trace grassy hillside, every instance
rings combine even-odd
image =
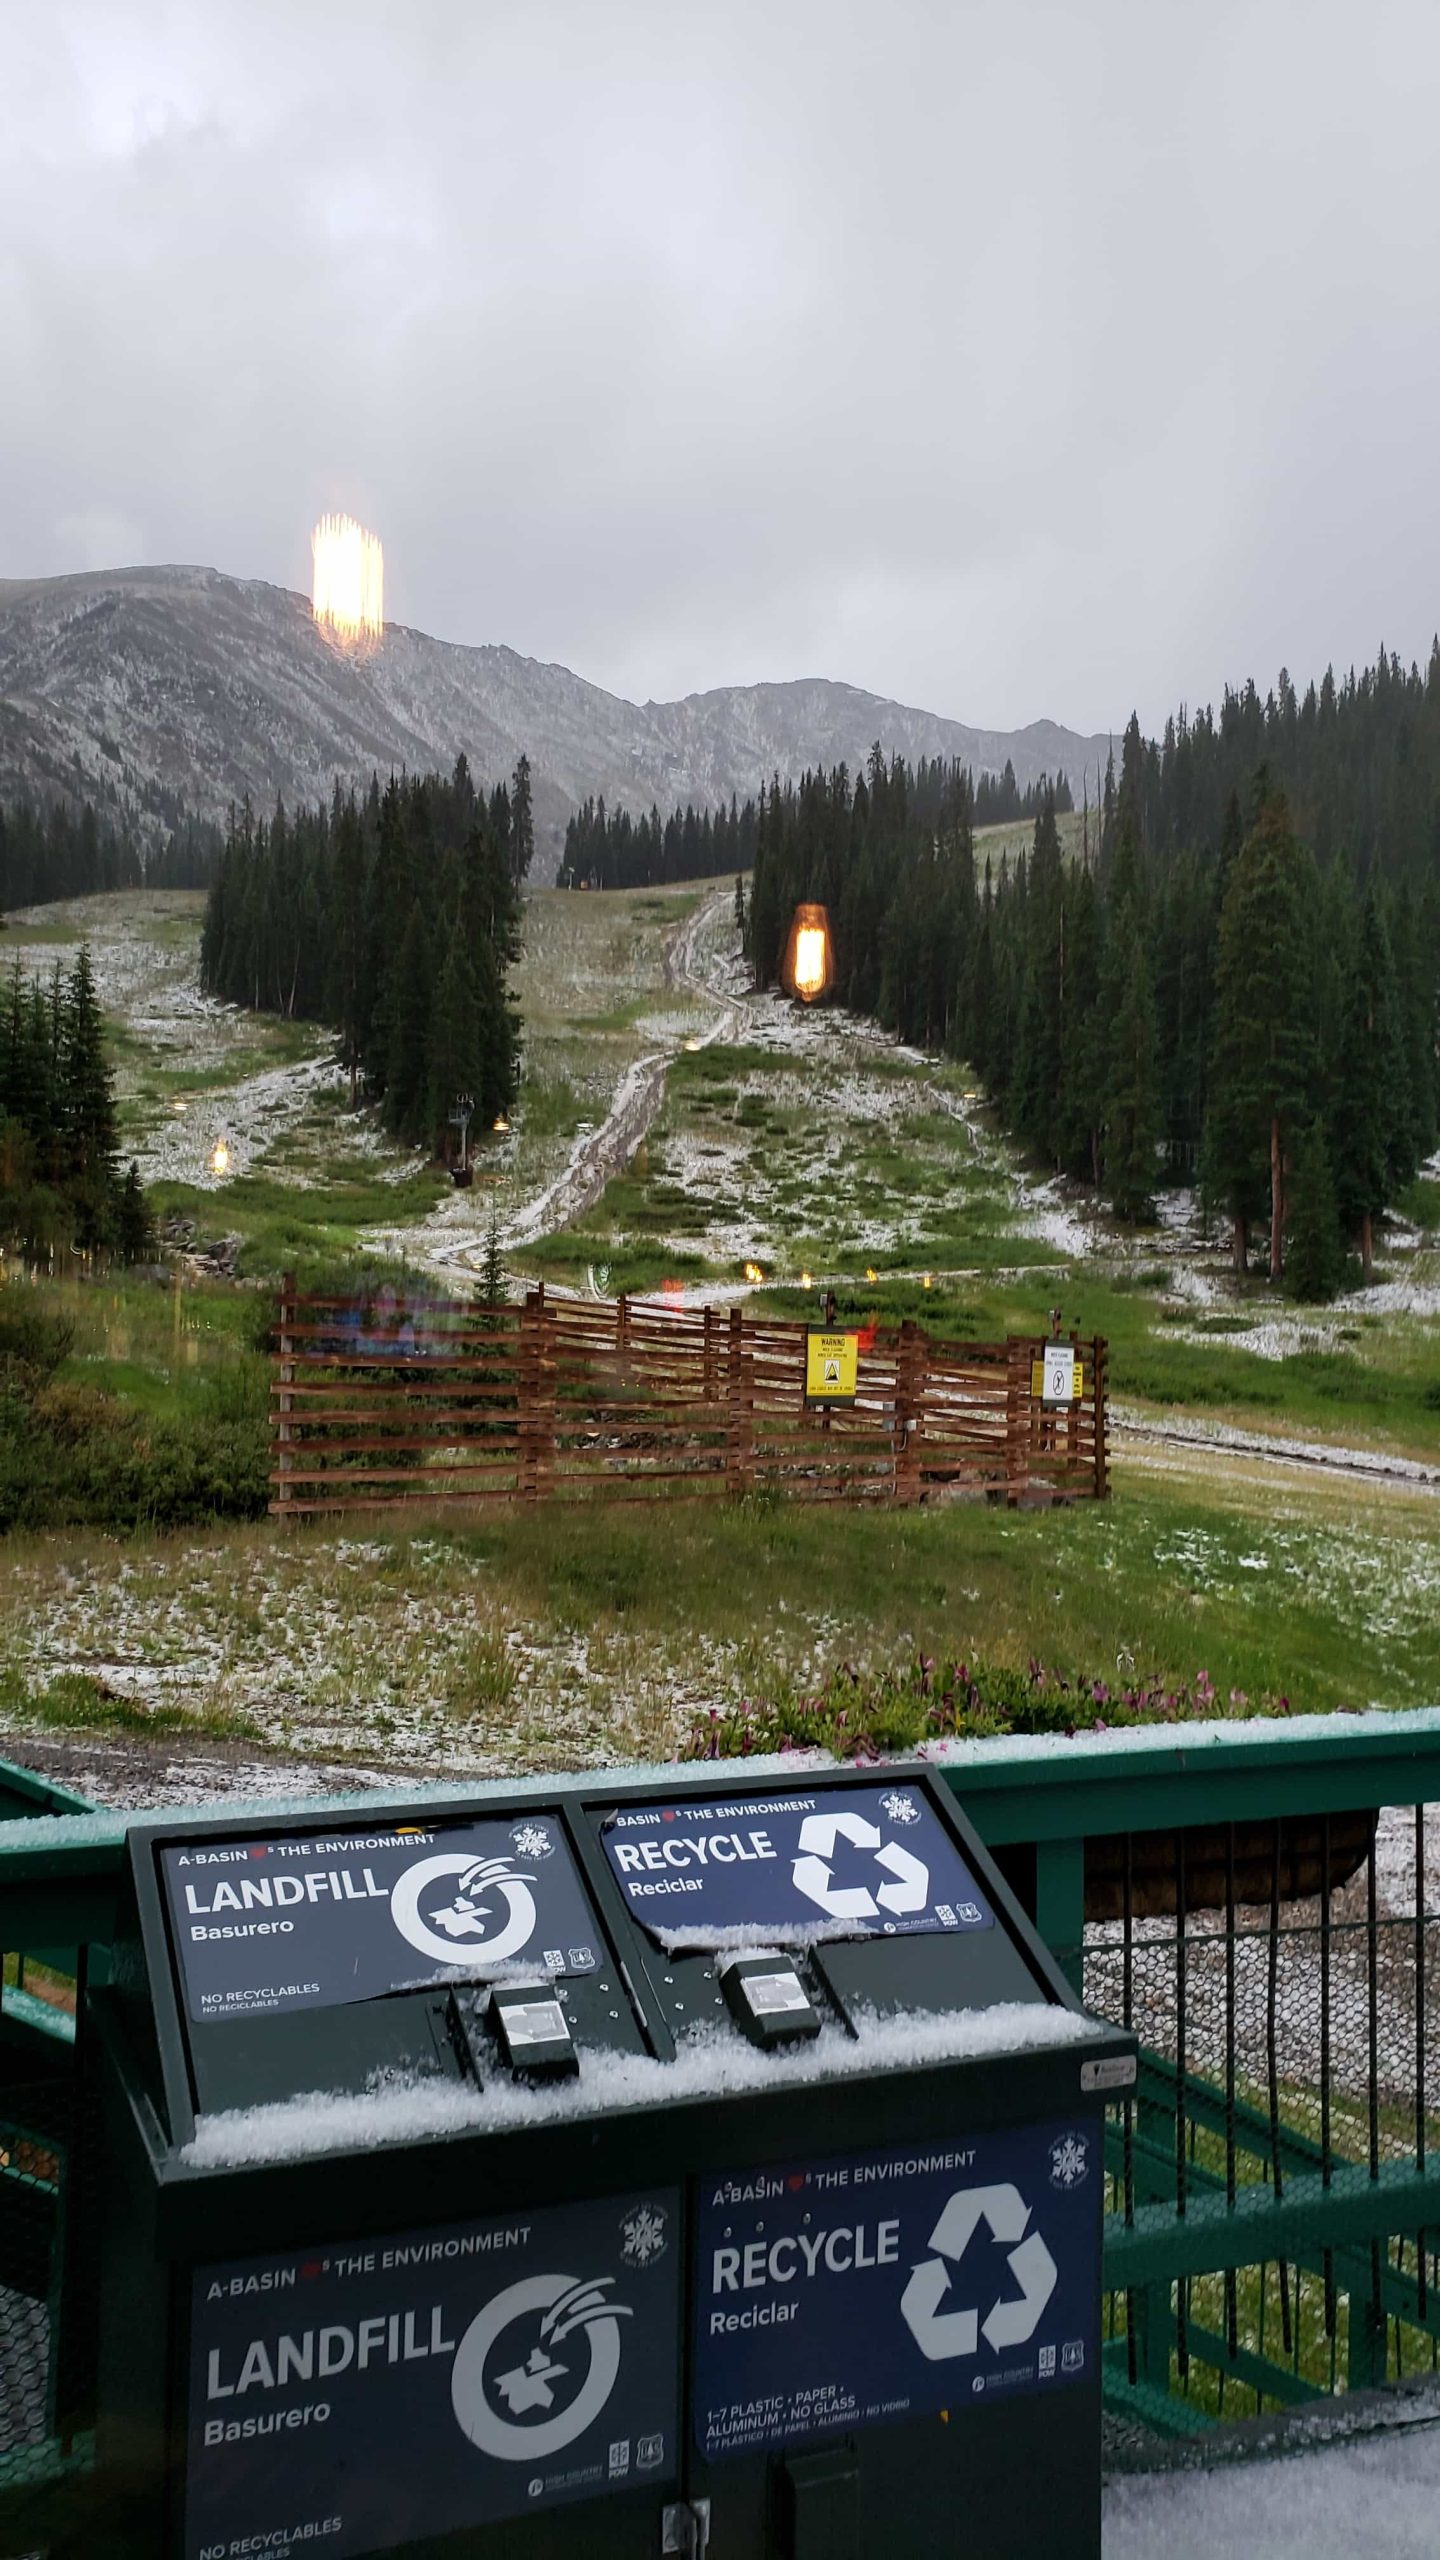
[[[881,1685],[921,1652],[1047,1664],[1093,1683],[1151,1677],[1316,1706],[1440,1697],[1440,1384],[1440,1169],[1433,1168],[1385,1231],[1378,1286],[1317,1315],[1234,1279],[1186,1196],[1168,1196],[1158,1230],[1119,1232],[1004,1146],[964,1070],[748,989],[735,947],[730,890],[537,896],[527,908],[525,1080],[513,1131],[482,1133],[475,1189],[461,1194],[354,1114],[322,1039],[200,1000],[193,984],[199,906],[186,896],[97,900],[11,928],[6,947],[43,969],[85,930],[115,1030],[126,1138],[189,1247],[158,1278],[12,1277],[0,1306],[60,1319],[71,1331],[47,1388],[46,1431],[91,1489],[57,1530],[13,1534],[0,1561],[0,1714],[15,1734],[89,1726],[191,1753],[217,1745],[381,1765],[488,1766],[672,1748],[701,1708],[803,1696],[848,1660]],[[209,1504],[258,1513],[265,1499],[266,1320],[272,1275],[398,1263],[443,1293],[471,1285],[493,1218],[511,1275],[605,1294],[679,1284],[690,1297],[746,1296],[745,1262],[762,1265],[761,1302],[800,1317],[833,1285],[844,1314],[913,1315],[942,1334],[988,1336],[1064,1321],[1109,1336],[1117,1418],[1113,1503],[1019,1518],[963,1506],[909,1517],[673,1506],[611,1516],[554,1513],[280,1540],[267,1523],[205,1527]],[[237,1238],[239,1279],[220,1279],[202,1249]],[[97,1505],[128,1485],[118,1548]]]

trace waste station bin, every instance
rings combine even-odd
[[[396,2552],[511,2560],[709,2551],[716,2560],[857,2560],[895,2545],[990,2560],[1099,2554],[1099,2294],[1105,2093],[1134,2079],[1132,2039],[1086,2018],[944,1785],[922,1766],[795,1773],[731,1768],[480,1790],[460,1804],[357,1802],[350,1817],[146,1822],[132,1830],[128,1934],[92,2009],[103,2061],[107,2193],[97,2442],[106,2526],[84,2548],[176,2560]]]

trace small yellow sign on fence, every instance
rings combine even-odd
[[[1047,1345],[1044,1355],[1033,1359],[1031,1367],[1031,1395],[1048,1407],[1063,1407],[1082,1400],[1085,1392],[1085,1379],[1081,1356],[1068,1345]]]
[[[855,1332],[812,1331],[807,1334],[805,1401],[816,1404],[854,1404],[857,1391],[859,1337]]]

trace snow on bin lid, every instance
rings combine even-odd
[[[995,1915],[922,1786],[899,1778],[839,1789],[693,1798],[619,1808],[604,1819],[601,1835],[612,1872],[632,1918],[663,1946],[733,1947],[739,1933],[755,1930],[811,1940],[993,1929]]]
[[[854,2036],[833,2025],[802,2047],[764,2053],[726,2029],[698,2034],[668,2063],[644,2055],[595,2053],[577,2078],[527,2087],[498,2076],[481,2087],[433,2082],[388,2084],[369,2093],[308,2096],[207,2115],[178,2156],[190,2169],[215,2170],[468,2134],[491,2133],[699,2099],[706,2101],[794,2083],[824,2082],[1085,2043],[1104,2031],[1096,2020],[1058,2004],[1021,2002],[978,2009],[861,2019]]]

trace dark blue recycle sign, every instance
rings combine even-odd
[[[1096,2126],[1060,2123],[704,2179],[696,2236],[693,2429],[697,2450],[711,2461],[812,2441],[831,2433],[1095,2381],[1099,2348],[1102,2159]]]
[[[339,2560],[413,2544],[567,2502],[671,2483],[678,2469],[681,2200],[676,2190],[533,2211],[199,2268],[193,2273],[182,2560],[315,2549]]]
[[[993,1928],[994,1914],[923,1788],[894,1779],[851,1787],[628,1807],[608,1818],[602,1835],[611,1867],[634,1919],[668,1940],[694,1932],[697,1942],[734,1930],[815,1931],[816,1935],[901,1934]]]
[[[191,2018],[202,2021],[356,2002],[405,1987],[520,1961],[560,1975],[593,1971],[600,1959],[592,1910],[557,1817],[540,1813],[430,1826],[417,1825],[165,1844],[159,1857]]]

